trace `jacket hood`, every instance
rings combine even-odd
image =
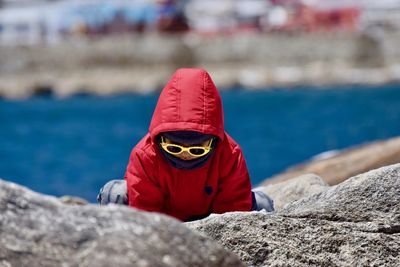
[[[224,122],[221,98],[209,74],[204,69],[189,68],[184,69],[178,69],[161,92],[150,125],[149,132],[153,142],[157,135],[163,132],[174,131],[193,131],[216,136],[222,141],[224,137]]]

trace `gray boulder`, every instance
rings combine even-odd
[[[195,234],[178,221],[169,217],[155,213],[141,212],[128,207],[112,205],[101,207],[93,205],[80,206],[76,205],[67,205],[55,198],[38,194],[15,184],[0,180],[0,266],[9,267],[30,266],[28,267],[83,266],[109,267],[114,266],[147,266],[151,267],[166,266],[243,266],[237,257],[206,237]]]
[[[274,204],[275,210],[280,210],[286,205],[295,201],[326,190],[329,186],[322,178],[314,174],[307,174],[276,184],[271,184],[266,186],[262,186],[254,189],[254,190],[258,190],[263,192],[269,196],[274,200]]]
[[[381,226],[386,225],[389,229],[381,231],[389,231],[390,226],[395,229],[400,227],[400,164],[389,166],[375,170],[353,177],[346,181],[319,194],[310,196],[309,198],[302,199],[287,206],[280,214],[292,217],[305,218],[312,218],[340,222],[369,222]]]
[[[399,266],[400,258],[400,164],[396,164],[365,173],[349,179],[322,192],[289,204],[284,209],[273,214],[268,214],[259,212],[243,213],[228,213],[221,215],[215,215],[197,222],[191,222],[186,224],[189,228],[194,229],[216,240],[226,248],[234,252],[247,264],[255,266]]]

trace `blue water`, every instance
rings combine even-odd
[[[38,97],[20,101],[0,100],[0,177],[29,187],[36,191],[59,196],[67,194],[80,196],[94,202],[98,190],[108,179],[123,177],[131,148],[135,145],[146,132],[159,94],[147,95],[126,94],[107,97],[87,96],[77,96],[61,100],[48,97]],[[226,131],[243,147],[253,185],[293,164],[299,163],[319,153],[329,150],[346,148],[353,145],[400,135],[400,89],[398,85],[385,85],[378,88],[369,87],[327,88],[323,90],[306,88],[280,89],[265,91],[248,91],[236,89],[222,92],[225,114]]]

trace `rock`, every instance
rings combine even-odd
[[[270,184],[274,184],[294,178],[304,174],[313,173],[321,177],[330,185],[335,185],[345,180],[350,177],[384,166],[400,162],[400,137],[396,137],[388,140],[374,142],[349,149],[343,151],[338,153],[333,153],[331,157],[319,157],[306,163],[292,167],[282,173],[269,178],[260,184],[263,186]]]
[[[263,192],[269,196],[274,200],[274,204],[275,210],[280,210],[287,204],[311,195],[319,193],[329,188],[329,185],[320,177],[316,175],[312,174],[306,174],[281,183],[258,187],[253,190],[259,190]]]
[[[240,212],[211,216],[200,221],[185,223],[190,228],[196,230],[212,238],[228,249],[234,252],[246,263],[253,266],[397,266],[400,261],[400,163],[369,172],[349,179],[341,184],[309,197],[289,204],[283,209],[274,214],[255,212],[248,213]]]
[[[376,225],[380,227],[397,228],[400,235],[400,163],[375,170],[353,177],[342,183],[320,193],[292,203],[283,209],[280,214],[292,217],[305,218],[316,218],[321,220],[325,220],[339,222],[368,222]]]
[[[80,206],[63,204],[56,198],[38,194],[17,185],[0,180],[0,266],[38,266],[42,267],[51,266],[100,266],[150,266],[243,266],[236,256],[226,251],[208,238],[193,233],[181,223],[167,216],[155,213],[142,212],[125,206],[110,205],[105,207],[90,205]]]

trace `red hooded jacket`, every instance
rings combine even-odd
[[[224,130],[223,114],[221,98],[210,76],[204,69],[178,69],[162,91],[155,109],[148,133],[132,150],[125,175],[126,182],[127,180],[129,205],[139,209],[164,213],[182,220],[187,220],[213,213],[222,213],[230,211],[250,211],[252,207],[251,185],[249,175],[241,148]],[[167,131],[195,131],[216,136],[219,138],[214,154],[203,166],[189,170],[183,170],[174,167],[163,158],[156,142],[156,135]]]

